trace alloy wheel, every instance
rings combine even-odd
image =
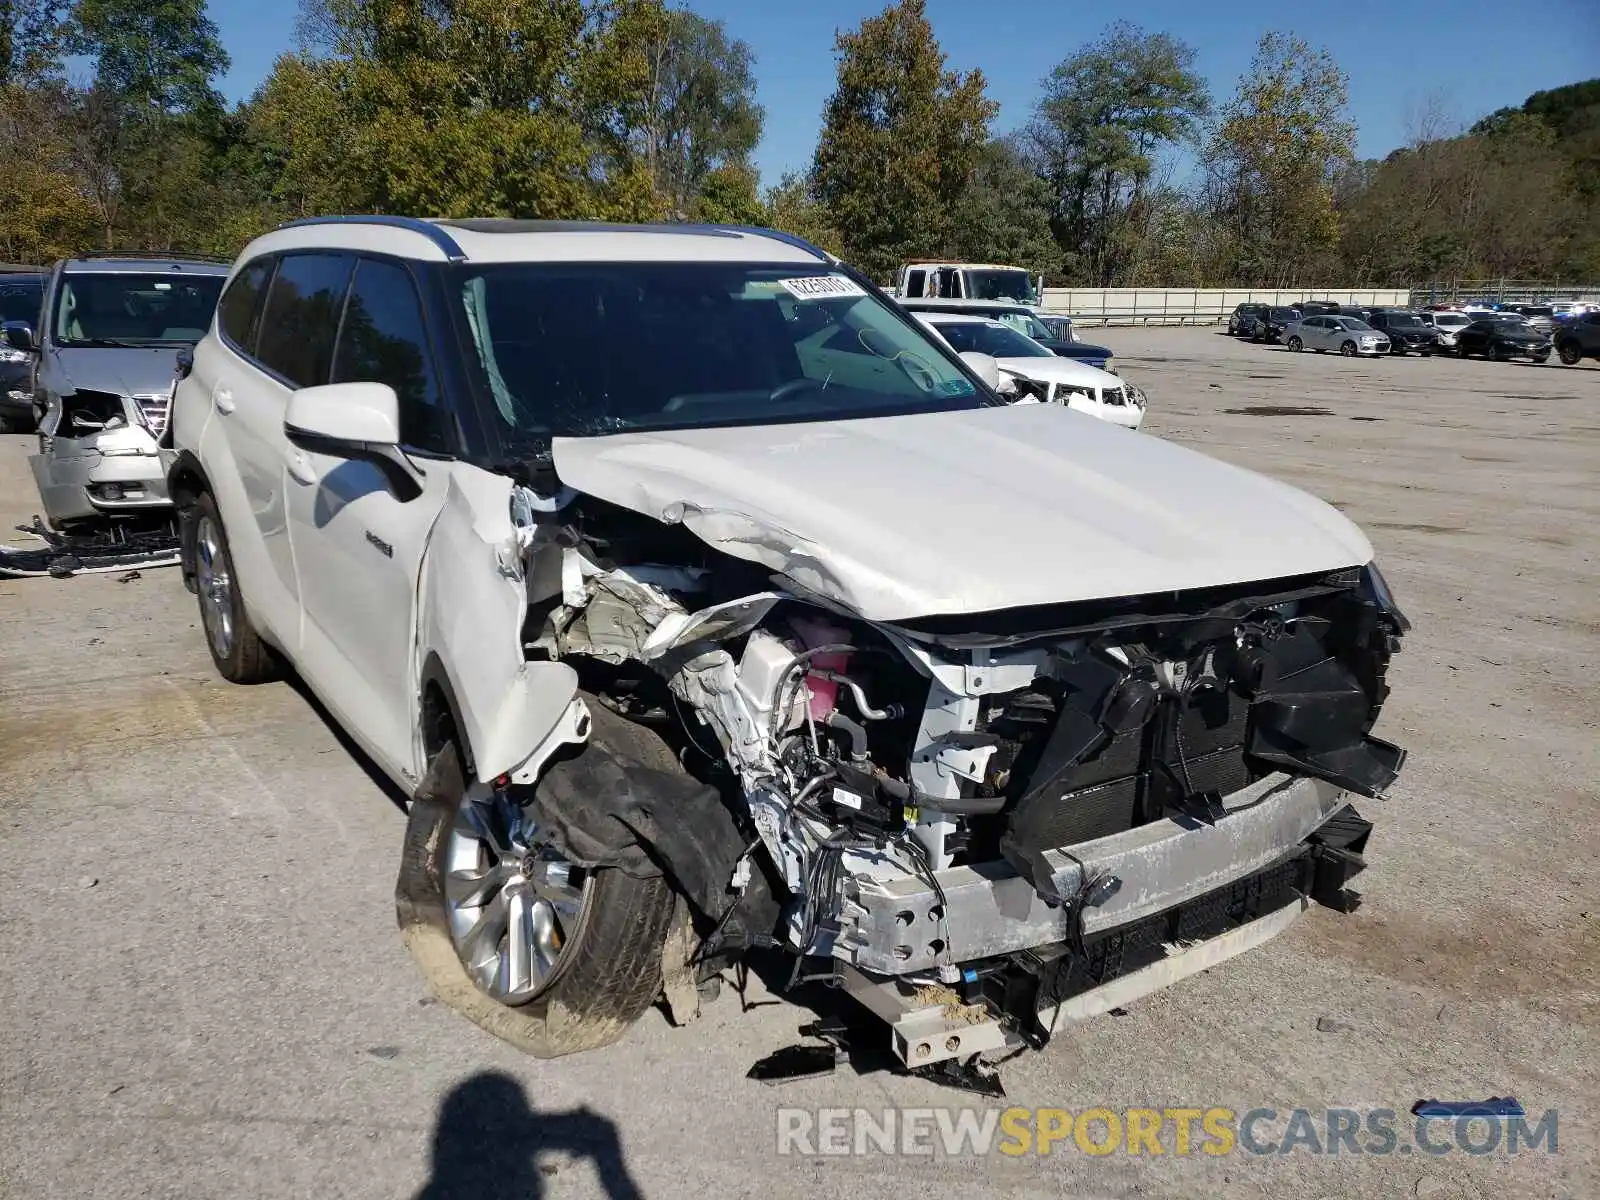
[[[568,958],[568,949],[582,931],[593,874],[571,863],[549,847],[539,847],[537,826],[508,794],[473,783],[462,798],[449,835],[443,880],[448,921],[457,953],[473,982],[491,998],[511,1006],[527,1003],[552,984]]]
[[[196,528],[196,582],[204,627],[212,648],[219,658],[226,660],[232,651],[234,639],[232,583],[230,565],[218,527],[209,516],[201,515]]]

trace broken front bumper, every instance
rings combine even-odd
[[[1180,906],[1261,871],[1291,855],[1347,804],[1347,794],[1333,783],[1275,773],[1227,797],[1214,824],[1177,815],[1063,850],[1045,852],[1058,896],[1080,895],[1085,879],[1118,880],[1118,885],[1099,903],[1082,910],[1081,927],[1075,929],[1076,914],[1063,907],[1047,905],[1030,884],[1001,861],[937,872],[938,892],[927,881],[908,876],[883,880],[857,876],[848,884],[833,955],[872,975],[896,976],[934,970],[944,958],[944,941],[948,938],[949,960],[962,964],[1106,933]]]
[[[67,456],[47,453],[30,456],[29,461],[48,522],[52,525],[166,507],[171,504],[159,454],[126,454],[106,455],[91,451],[79,455]]]

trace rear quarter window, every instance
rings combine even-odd
[[[219,303],[219,323],[223,333],[238,348],[248,354],[254,354],[258,320],[274,264],[271,260],[258,260],[242,269],[228,286]]]

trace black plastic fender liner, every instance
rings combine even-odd
[[[664,876],[691,906],[698,923],[715,922],[734,900],[728,889],[734,867],[748,843],[719,792],[688,775],[658,734],[621,716],[590,696],[591,734],[582,748],[548,766],[526,800],[527,812],[567,858],[585,867],[613,867],[636,877]]]

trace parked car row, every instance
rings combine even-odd
[[[26,350],[0,340],[0,432],[28,432],[34,428],[33,356]],[[36,273],[8,272],[0,275],[0,327],[33,328],[38,325],[42,302],[43,276]]]
[[[1281,342],[1294,351],[1336,352],[1348,356],[1452,354],[1463,358],[1476,355],[1495,360],[1526,358],[1544,364],[1554,352],[1567,366],[1600,356],[1600,309],[1570,312],[1558,322],[1553,319],[1551,306],[1521,305],[1522,311],[1459,310],[1440,306],[1419,311],[1401,308],[1345,306],[1329,301],[1308,301],[1297,309],[1259,304],[1239,304],[1228,320],[1229,334],[1272,344]]]

